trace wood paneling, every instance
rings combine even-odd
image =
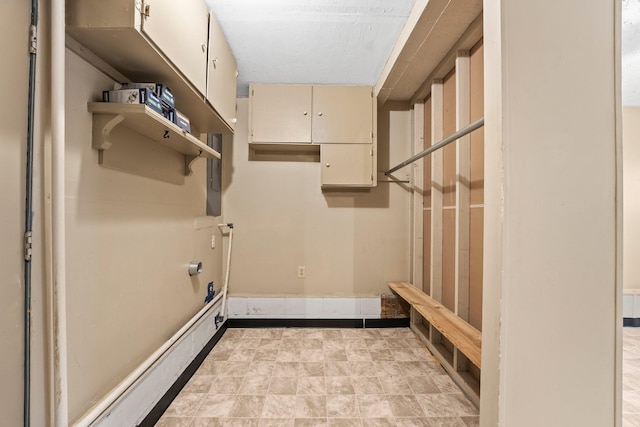
[[[484,128],[481,128],[471,133],[471,138],[470,195],[470,204],[475,205],[484,203]],[[484,115],[484,80],[483,57],[483,49],[482,40],[471,50],[470,65],[470,93],[471,97],[470,112],[470,120],[475,121]]]
[[[423,268],[423,291],[429,295],[430,295],[431,263],[431,210],[426,208],[423,212],[423,255],[424,259]]]
[[[456,224],[455,219],[455,209],[443,209],[442,218],[443,216],[442,227],[442,280],[443,284],[442,295],[442,304],[451,310],[455,312],[455,278],[456,276],[455,261],[456,254],[455,235]]]
[[[469,308],[469,206],[470,202],[469,191],[470,157],[470,138],[467,134],[456,141],[456,233],[456,261],[455,294],[456,314],[468,322]],[[468,51],[458,51],[456,61],[456,119],[457,129],[461,129],[469,125],[470,105],[470,60]]]
[[[423,180],[424,184],[423,199],[423,206],[424,210],[423,217],[423,291],[430,295],[431,283],[431,193],[432,179],[431,156],[427,156],[423,158]],[[424,101],[424,147],[430,147],[432,139],[432,108],[431,95]]]
[[[456,131],[456,74],[454,69],[447,77],[444,81],[443,90],[443,138],[448,136]],[[443,155],[443,206],[455,206],[456,167],[456,144],[452,143],[442,149]]]
[[[421,289],[424,289],[424,283],[423,279],[424,271],[424,220],[423,222],[424,208],[423,202],[424,194],[424,162],[420,161],[415,163],[413,168],[412,215],[413,225],[412,248],[413,258],[411,275],[414,285]],[[413,153],[418,153],[424,151],[424,102],[419,102],[413,105],[412,119],[413,125]]]
[[[424,182],[424,189],[423,204],[425,208],[430,208],[431,204],[431,186],[432,182],[431,171],[431,157],[430,155],[423,158]],[[424,101],[424,148],[431,146],[432,142],[432,108],[431,95]]]
[[[469,135],[426,157],[423,163],[424,170],[423,219],[424,291],[459,319],[479,331],[482,324],[483,239],[484,131],[478,130]],[[455,68],[442,80],[436,80],[431,87],[432,94],[424,100],[424,124],[425,146],[430,146],[477,119],[483,116],[483,49],[480,41],[471,51],[458,51]],[[459,348],[458,343],[432,323],[429,327],[429,340],[440,356],[450,363],[456,372],[464,372],[468,378],[480,379],[480,370],[468,362],[465,351]],[[421,316],[427,315],[416,308]],[[415,324],[422,324],[418,317]]]
[[[470,272],[470,293],[469,298],[470,302],[469,323],[479,330],[482,330],[482,300],[483,278],[483,231],[484,209],[481,207],[470,209],[470,264],[469,268]]]
[[[470,242],[469,247],[470,255],[470,315],[469,322],[475,327],[482,331],[483,263],[484,178],[484,127],[471,133],[470,198],[471,207],[470,214]],[[470,113],[472,121],[484,116],[484,88],[483,47],[482,40],[471,50],[470,65]]]
[[[442,300],[442,215],[443,197],[442,192],[443,182],[442,178],[443,174],[443,150],[434,151],[429,157],[431,158],[431,175],[432,177],[431,194],[431,290],[430,295],[437,300]],[[437,81],[432,84],[431,97],[431,141],[437,141],[442,140],[443,120],[443,85],[442,81]]]

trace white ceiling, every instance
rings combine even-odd
[[[238,96],[247,97],[249,82],[264,83],[337,84],[374,85],[378,78],[413,5],[416,0],[205,0],[219,21],[238,62]],[[640,106],[640,0],[622,0],[622,104],[628,106]]]
[[[336,84],[375,85],[415,0],[206,0],[210,8],[217,18],[237,59],[239,72],[238,83],[238,96],[247,97],[249,83]]]

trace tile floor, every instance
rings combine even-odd
[[[251,427],[256,426],[291,427],[306,426],[387,426],[466,427],[479,426],[478,412],[439,365],[432,358],[424,346],[408,328],[387,329],[229,329],[156,425],[161,427],[178,426],[182,427],[229,426]]]
[[[640,328],[626,327],[623,330],[623,402],[622,406],[623,414],[623,427],[640,427]]]

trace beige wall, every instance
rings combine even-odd
[[[196,163],[193,176],[186,178],[185,185],[175,185],[137,175],[110,170],[98,165],[98,152],[91,148],[91,116],[86,110],[87,101],[99,99],[101,91],[114,82],[69,51],[67,58],[66,161],[67,292],[69,399],[69,419],[77,418],[155,350],[203,306],[207,282],[214,279],[218,288],[222,283],[222,237],[215,225],[221,218],[205,218],[205,196],[206,165],[203,160]],[[11,102],[0,104],[0,168],[3,178],[0,182],[0,278],[0,425],[22,425],[22,331],[23,299],[22,234],[23,230],[28,58],[26,44],[30,4],[13,0],[4,4],[0,18],[5,58],[11,58],[11,66],[5,67],[0,89]],[[45,170],[50,170],[46,153],[49,149],[48,5],[45,1],[40,12],[34,195],[35,200],[32,356],[32,425],[48,425],[47,366],[47,317],[44,267],[43,202],[50,196],[44,193]],[[187,263],[191,260],[204,261],[204,274],[191,280],[187,274]],[[217,250],[210,249],[211,234],[217,235]],[[152,159],[137,157],[140,163],[163,157],[156,153]]]
[[[623,274],[623,285],[625,290],[635,290],[640,289],[640,263],[636,262],[640,250],[640,199],[638,195],[640,191],[640,107],[623,107],[623,150],[624,208],[624,238],[623,261],[624,265]]]
[[[23,328],[23,298],[24,292],[22,243],[22,234],[24,230],[24,188],[26,137],[26,126],[28,58],[24,48],[24,43],[19,43],[15,32],[19,27],[27,28],[29,21],[29,4],[14,1],[4,7],[0,19],[0,31],[3,41],[3,57],[14,59],[11,69],[3,67],[3,77],[0,81],[0,91],[10,102],[0,103],[0,169],[2,173],[0,183],[0,197],[1,203],[0,222],[0,311],[0,407],[3,421],[11,425],[20,425],[22,421],[22,382],[23,348],[22,338]]]
[[[176,331],[203,306],[207,283],[213,279],[220,288],[222,275],[222,238],[216,225],[220,219],[205,218],[205,201],[206,161],[196,161],[193,175],[187,178],[184,185],[176,185],[143,176],[116,171],[98,165],[98,152],[91,147],[91,114],[86,112],[86,102],[100,99],[101,91],[114,83],[72,52],[67,53],[67,150],[66,155],[67,267],[69,358],[69,415],[72,420],[86,410],[92,400],[97,399],[114,386]],[[203,261],[204,270],[202,275],[190,279],[187,273],[187,264],[192,260]],[[210,249],[211,233],[216,234],[218,244],[216,250]],[[140,157],[138,162],[152,161]]]
[[[344,191],[322,192],[320,188],[320,164],[316,162],[288,161],[250,161],[247,137],[247,99],[239,99],[236,137],[233,145],[225,144],[225,190],[224,194],[225,218],[235,224],[230,291],[231,295],[290,296],[354,296],[377,295],[389,291],[385,283],[391,280],[407,280],[409,276],[410,224],[410,192],[401,185],[382,182],[369,191]],[[394,163],[409,157],[411,124],[409,111],[401,106],[402,111],[381,111],[378,116],[378,169],[382,171]],[[297,278],[297,266],[306,266],[306,279]]]
[[[620,426],[621,304],[619,162],[619,47],[616,39],[620,18],[616,9],[620,4],[606,0],[591,1],[588,8],[580,1],[543,2],[486,0],[484,4],[485,91],[485,235],[481,426],[560,427],[572,426],[593,427]]]
[[[0,34],[3,40],[2,51],[5,61],[0,82],[0,91],[6,101],[0,104],[0,324],[0,424],[10,426],[23,425],[23,335],[24,295],[23,244],[25,197],[28,66],[29,59],[26,42],[28,33],[30,6],[28,2],[11,0],[3,2],[0,15]],[[45,346],[46,348],[42,246],[42,240],[37,238],[33,242],[32,281],[32,292],[31,421],[32,425],[46,425],[45,377],[46,373]],[[45,117],[49,108],[41,103],[47,92],[46,77],[47,51],[42,51],[38,57],[38,85],[37,98],[34,158],[34,235],[41,235],[42,211],[41,177],[43,129],[40,118]],[[41,43],[46,43],[46,21],[40,28]]]

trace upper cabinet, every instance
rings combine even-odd
[[[360,143],[371,144],[373,136],[373,110],[376,106],[373,97],[372,88],[367,86],[314,86],[312,103],[313,108],[312,143]]]
[[[284,85],[274,84],[272,85],[251,85],[250,90],[251,128],[250,141],[264,143],[310,143],[312,137],[311,133],[312,127],[312,109],[311,105],[312,87],[304,85]]]
[[[218,22],[214,15],[210,15],[209,26],[209,38],[207,89],[206,94],[209,101],[231,128],[235,129],[236,117],[236,85],[238,73],[236,60]]]
[[[206,94],[208,32],[209,13],[206,3],[201,0],[183,0],[178,3],[162,0],[145,0],[142,18],[142,31],[157,47],[195,87],[201,93]]]
[[[316,86],[294,85],[263,85],[255,84],[250,87],[250,143],[292,143],[296,144],[353,143],[371,144],[373,140],[374,117],[376,105],[371,86]]]
[[[249,142],[254,149],[264,150],[273,149],[295,152],[310,149],[320,149],[321,173],[320,181],[323,189],[360,187],[364,188],[377,186],[377,139],[374,131],[377,121],[377,105],[371,86],[328,86],[255,84],[250,86],[249,133]]]
[[[320,148],[321,176],[321,184],[322,188],[338,187],[375,187],[377,183],[375,172],[377,158],[374,149],[371,145],[363,144],[323,144]]]
[[[67,33],[103,61],[131,81],[163,83],[171,89],[176,99],[176,108],[189,117],[194,132],[228,133],[233,131],[235,114],[236,69],[235,61],[221,32],[217,26],[210,36],[209,12],[204,0],[184,0],[180,2],[172,2],[157,0],[67,0]],[[225,70],[228,65],[234,72],[225,72],[225,78],[213,77],[208,55],[217,55],[214,50],[223,45]]]

